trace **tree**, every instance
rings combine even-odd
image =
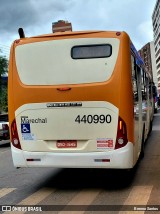
[[[0,78],[2,74],[8,73],[8,61],[5,56],[0,56]]]
[[[7,93],[7,85],[3,85],[2,82],[2,75],[6,73],[8,73],[8,61],[6,57],[4,56],[0,56],[0,111],[2,111],[7,112],[8,110],[8,104],[7,99],[8,101],[7,96],[8,98]]]
[[[1,109],[3,112],[8,112],[8,95],[7,86],[3,87],[0,101]]]

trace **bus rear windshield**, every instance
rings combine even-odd
[[[15,52],[16,66],[19,77],[23,84],[28,85],[48,85],[79,84],[103,82],[109,79],[112,74],[118,57],[119,47],[120,41],[115,38],[77,38],[75,39],[65,39],[28,43],[21,45],[16,46]]]
[[[99,45],[90,45],[80,46],[76,46],[71,49],[71,57],[74,59],[82,59],[97,58],[101,58],[110,57],[112,53],[112,49],[111,45],[107,44],[101,44]]]

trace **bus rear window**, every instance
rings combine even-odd
[[[112,53],[112,46],[108,44],[102,44],[98,45],[92,45],[76,46],[72,47],[71,52],[71,57],[74,59],[81,59],[98,58],[103,58],[110,57]]]

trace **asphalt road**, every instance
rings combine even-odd
[[[79,213],[77,214],[86,213],[131,213],[134,208],[141,212],[132,212],[135,213],[149,213],[144,209],[148,209],[150,214],[153,213],[157,213],[158,208],[160,214],[160,112],[154,115],[153,130],[145,146],[145,154],[144,159],[140,161],[132,172],[118,170],[96,169],[64,169],[42,168],[22,168],[18,169],[14,168],[12,161],[10,148],[9,144],[0,146],[0,205],[25,205],[23,209],[20,206],[22,212],[11,212],[13,213],[25,213],[25,206],[29,205],[32,210],[32,206],[41,206],[36,209],[47,210],[42,213]],[[70,210],[67,212],[63,211],[66,209]],[[40,211],[35,212],[40,214]],[[52,211],[48,212],[50,208]]]

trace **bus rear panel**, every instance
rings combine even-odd
[[[131,168],[135,165],[134,152],[133,107],[130,56],[130,40],[127,34],[123,33],[116,35],[116,32],[84,32],[79,33],[59,33],[48,36],[35,37],[17,40],[13,43],[10,57],[9,78],[9,102],[11,145],[14,165],[18,167],[52,167],[115,168]]]

